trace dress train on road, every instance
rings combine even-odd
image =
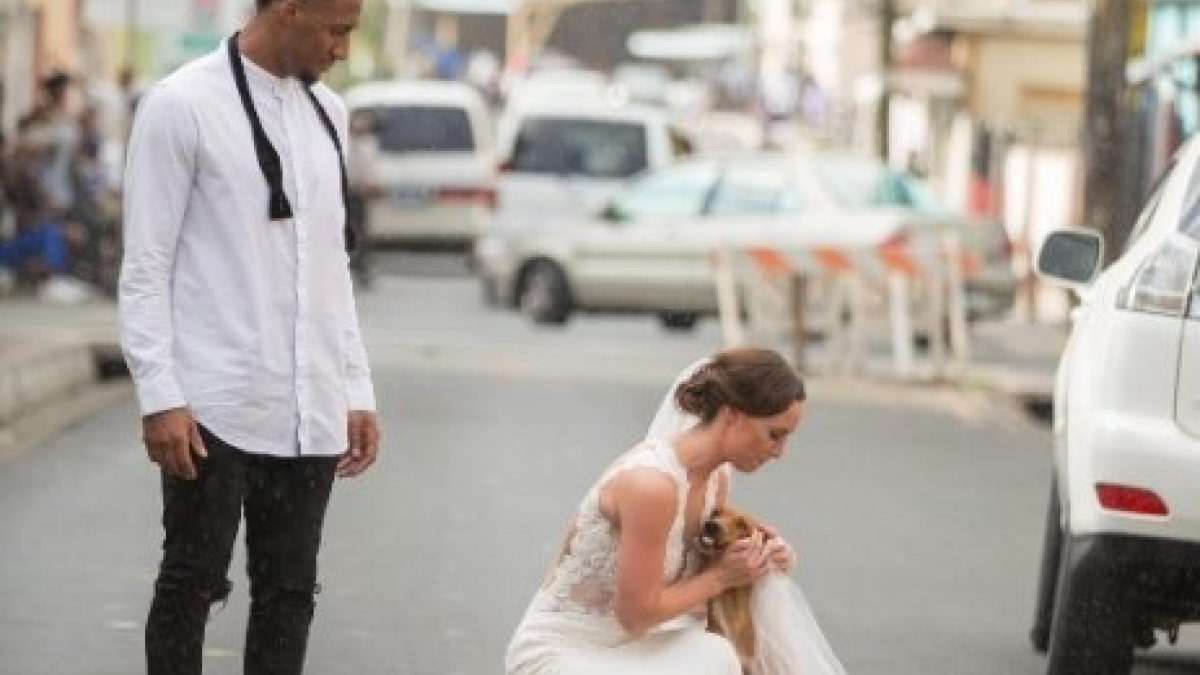
[[[846,675],[846,672],[834,653],[814,617],[807,601],[800,588],[785,573],[773,572],[761,578],[752,588],[751,611],[755,626],[756,649],[754,658],[749,667],[751,675]]]

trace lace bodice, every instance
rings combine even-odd
[[[645,467],[663,472],[673,479],[677,488],[677,510],[668,538],[663,568],[663,582],[672,582],[688,571],[688,554],[684,539],[686,498],[688,489],[687,476],[672,447],[664,441],[648,440],[627,452],[608,469],[588,492],[581,504],[564,550],[534,603],[540,611],[562,612],[604,617],[614,617],[615,579],[619,532],[612,522],[600,511],[600,495],[602,488],[618,473],[635,467]],[[713,472],[706,487],[703,517],[710,515],[715,506],[719,472]]]

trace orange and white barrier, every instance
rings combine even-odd
[[[842,372],[860,372],[866,364],[868,329],[873,316],[886,316],[893,371],[900,377],[916,376],[918,368],[914,339],[919,330],[928,337],[928,362],[935,376],[944,376],[963,369],[969,357],[963,283],[980,268],[977,260],[962,251],[956,239],[947,236],[936,251],[915,252],[905,246],[891,245],[849,250],[827,247],[788,251],[770,247],[753,247],[737,250],[726,249],[713,259],[723,334],[727,344],[763,343],[781,337],[792,343],[801,362],[808,326],[818,327],[825,333],[830,368]],[[886,312],[877,312],[870,303],[881,296],[887,305]],[[748,327],[742,325],[743,314],[748,318]]]

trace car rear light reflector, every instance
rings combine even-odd
[[[473,202],[478,203],[490,209],[495,209],[497,201],[496,191],[492,188],[480,187],[446,187],[437,189],[436,194],[438,201],[447,202]]]
[[[1110,483],[1096,483],[1096,491],[1101,505],[1108,510],[1144,515],[1161,516],[1166,516],[1169,512],[1165,502],[1155,493],[1146,489]]]

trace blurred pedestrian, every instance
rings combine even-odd
[[[37,286],[40,298],[50,301],[74,303],[87,299],[91,295],[89,287],[71,276],[71,249],[65,224],[57,215],[45,193],[43,178],[52,143],[44,111],[33,110],[18,121],[13,147],[3,152],[3,196],[7,231],[0,235],[0,275],[8,279],[5,285],[18,285],[23,282]]]
[[[345,106],[317,77],[347,55],[349,35],[358,24],[362,0],[261,0],[242,31],[159,82],[142,96],[132,131],[125,184],[125,253],[120,282],[121,341],[136,384],[146,453],[162,470],[164,549],[146,627],[148,675],[200,674],[209,606],[229,596],[227,575],[239,522],[244,513],[251,604],[242,671],[248,675],[301,674],[315,602],[318,548],[334,477],[359,475],[375,461],[379,438],[373,388],[355,312],[345,244],[345,182],[341,158],[347,126]]]
[[[371,111],[359,108],[351,114],[349,124],[349,139],[347,154],[347,174],[349,190],[347,205],[348,225],[354,233],[356,244],[350,257],[351,268],[360,287],[368,290],[372,282],[371,258],[372,242],[370,227],[371,204],[380,194],[376,169],[380,154],[375,117]]]
[[[70,215],[76,199],[73,166],[79,142],[79,128],[77,119],[72,113],[68,105],[68,92],[72,82],[71,76],[64,71],[55,71],[42,80],[42,99],[39,113],[43,118],[49,137],[49,148],[41,179],[44,193],[54,217],[64,219]]]
[[[74,202],[70,210],[69,221],[79,234],[80,243],[76,250],[74,271],[77,276],[110,292],[115,291],[115,279],[119,262],[119,225],[110,181],[103,155],[108,140],[101,126],[99,107],[89,104],[82,109],[77,117],[78,138],[71,164],[71,175],[73,184]]]

